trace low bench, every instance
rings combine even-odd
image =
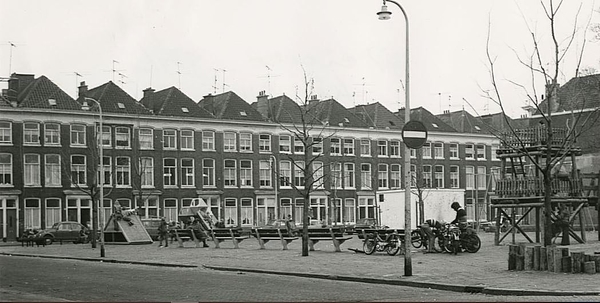
[[[172,236],[174,236],[178,243],[180,248],[183,248],[184,246],[183,242],[187,240],[193,240],[196,248],[202,247],[199,240],[194,233],[195,232],[191,229],[171,229],[170,232]]]
[[[251,236],[242,234],[242,228],[213,228],[210,232],[210,236],[212,237],[215,244],[215,248],[220,248],[219,243],[220,243],[226,240],[232,240],[233,244],[234,244],[234,248],[238,249],[239,245],[238,244],[244,240],[249,238]]]
[[[288,244],[295,240],[300,239],[295,232],[290,233],[287,229],[262,227],[263,228],[251,228],[251,235],[255,237],[258,241],[261,249],[265,249],[265,244],[272,240],[280,240],[282,244],[284,250],[288,250]]]
[[[320,241],[333,241],[334,246],[336,252],[341,252],[340,245],[353,237],[345,235],[345,227],[323,227],[321,228],[308,228],[308,233],[307,233],[309,245],[309,250],[314,252],[314,245]],[[303,236],[303,230],[299,228],[299,233]]]

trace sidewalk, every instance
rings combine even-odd
[[[210,248],[195,248],[193,243],[185,241],[185,248],[178,248],[177,243],[170,244],[168,248],[159,248],[157,243],[150,245],[106,245],[104,262],[113,262],[136,263],[163,266],[205,267],[220,270],[248,271],[294,275],[372,283],[383,283],[468,292],[480,292],[498,295],[600,295],[600,274],[572,274],[541,271],[508,271],[508,241],[500,246],[493,246],[493,233],[480,233],[482,248],[477,254],[461,253],[454,255],[444,253],[434,254],[424,254],[422,249],[412,249],[412,277],[404,277],[404,255],[390,256],[384,253],[376,253],[371,256],[347,250],[347,248],[362,248],[362,241],[356,237],[342,244],[342,252],[335,252],[331,242],[320,242],[315,245],[316,251],[310,251],[308,257],[301,257],[301,240],[295,241],[289,245],[289,250],[283,251],[278,241],[267,242],[265,250],[260,250],[257,240],[253,238],[245,240],[239,244],[240,249],[234,249],[231,241],[222,242],[219,249],[214,249],[214,243],[209,241]],[[22,247],[17,243],[1,243],[0,254],[9,255],[21,255],[94,260],[101,260],[99,247],[93,250],[90,245],[62,244],[55,243],[45,247]],[[570,252],[577,251],[591,253],[600,251],[600,244],[595,234],[589,233],[587,244],[574,244],[568,246]]]

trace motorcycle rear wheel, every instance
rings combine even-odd
[[[420,231],[416,230],[413,230],[411,233],[411,243],[414,248],[421,248],[424,244],[425,239],[422,237]]]
[[[374,253],[377,247],[376,243],[374,240],[370,239],[367,240],[366,239],[363,245],[363,249],[366,255],[370,255]]]
[[[395,241],[388,245],[387,249],[386,250],[387,254],[392,256],[396,255],[399,251],[400,250],[400,246],[401,244],[397,241]]]
[[[472,253],[476,253],[481,247],[481,241],[479,237],[475,234],[466,234],[462,240],[462,242],[463,246],[467,252]]]

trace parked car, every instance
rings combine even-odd
[[[158,229],[159,226],[161,222],[161,218],[142,218],[141,221],[146,230],[150,236],[152,240],[157,241],[159,236]]]
[[[47,245],[49,245],[56,241],[71,241],[74,243],[87,243],[89,240],[90,231],[88,227],[78,222],[72,221],[65,221],[56,223],[50,228],[41,230],[36,233],[34,237],[37,241],[43,241]]]
[[[315,219],[310,219],[309,225],[308,228],[316,228],[323,227],[323,225],[319,220]],[[302,229],[303,227],[303,222],[298,222],[297,221],[296,226],[298,229]]]
[[[346,225],[346,232],[350,234],[353,234],[357,232],[357,230],[365,229],[369,229],[376,228],[377,226],[377,220],[374,218],[360,218],[362,219],[358,219],[356,223],[352,224],[352,223]]]

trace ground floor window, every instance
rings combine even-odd
[[[355,222],[355,200],[350,198],[348,198],[344,200],[343,218],[343,222]]]
[[[298,198],[295,200],[294,207],[294,217],[293,215],[294,221],[298,223],[303,222],[304,206],[304,199],[302,198]]]
[[[337,198],[339,199],[333,199],[332,202],[330,215],[332,224],[338,223],[342,223],[342,212],[343,210],[341,206],[342,204],[342,199]]]
[[[178,220],[178,204],[176,199],[165,199],[164,202],[164,214],[163,212],[166,221],[169,222],[177,222]]]
[[[358,202],[358,219],[365,218],[376,218],[375,215],[376,214],[375,209],[375,198],[373,197],[359,197]]]
[[[231,198],[227,198],[223,201],[225,202],[224,213],[225,225],[228,226],[236,226],[237,224],[238,213],[237,212],[237,199]]]
[[[137,201],[138,208],[137,209],[138,215],[142,218],[153,218],[158,217],[159,212],[158,201],[158,197],[156,196],[152,196],[145,198],[141,203]],[[137,200],[140,197],[136,197]]]
[[[282,198],[280,201],[281,204],[280,209],[280,218],[285,219],[292,215],[292,199],[290,198]]]
[[[323,220],[327,219],[326,215],[327,207],[326,203],[327,199],[326,197],[313,197],[310,201],[310,215],[311,219]]]
[[[41,209],[40,200],[36,198],[27,198],[23,201],[25,201],[24,217],[25,221],[24,221],[26,229],[41,228]]]
[[[209,207],[212,214],[217,221],[218,221],[225,217],[223,217],[221,211],[220,197],[218,196],[200,196],[199,198],[203,199]]]
[[[257,197],[257,226],[266,225],[270,220],[274,220],[276,218],[275,209],[275,199],[272,197]]]
[[[253,206],[252,199],[250,198],[242,198],[241,200],[240,198],[241,206],[241,222],[242,226],[252,226],[253,224]]]
[[[92,220],[91,211],[91,200],[87,197],[67,197],[67,221],[75,221],[87,226],[91,227]]]
[[[61,200],[57,198],[47,198],[45,201],[45,228],[49,228],[50,227],[56,223],[61,221]]]
[[[103,217],[98,219],[104,221],[104,227],[107,224],[113,212],[112,201],[113,200],[108,199],[104,198],[106,199],[103,199],[103,202],[101,210]]]

